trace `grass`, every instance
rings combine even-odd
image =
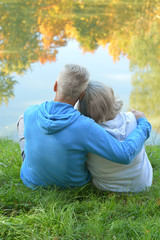
[[[4,139],[0,139],[0,229],[0,240],[5,239],[9,240],[18,239],[30,240],[33,239],[37,240],[41,239],[48,240],[77,240],[81,239],[102,240],[112,239],[129,240],[134,239],[156,240],[160,239],[160,146],[148,146],[146,149],[154,170],[154,178],[153,185],[149,191],[136,194],[123,194],[107,192],[102,192],[96,189],[90,184],[81,188],[62,190],[58,188],[50,189],[45,189],[41,188],[37,190],[32,190],[24,186],[19,176],[21,164],[21,159],[19,145],[11,140]]]

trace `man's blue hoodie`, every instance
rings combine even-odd
[[[87,152],[91,152],[118,163],[125,164],[129,164],[141,149],[145,140],[150,136],[151,126],[145,117],[138,119],[138,126],[128,137],[125,142],[119,142],[110,135],[100,126],[91,119],[80,114],[72,105],[64,103],[49,101],[41,104],[32,106],[27,109],[24,114],[24,121],[25,153],[25,158],[21,170],[21,178],[28,187],[34,188],[37,186],[54,186],[69,187],[85,185],[90,179],[90,174],[86,167]]]

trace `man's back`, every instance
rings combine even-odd
[[[86,118],[74,109],[72,105],[61,103],[50,101],[52,102],[46,102],[39,106],[37,105],[33,106],[26,110],[24,115],[25,133],[24,132],[25,140],[25,159],[21,171],[21,177],[24,183],[28,186],[34,188],[34,185],[56,185],[64,187],[71,186],[80,186],[85,184],[89,181],[90,177],[88,170],[84,166],[86,159],[86,154],[83,143],[86,132],[86,126],[89,125],[92,120]]]

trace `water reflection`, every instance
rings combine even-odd
[[[138,1],[112,0],[84,0],[77,1],[73,0],[41,0],[5,1],[0,1],[0,14],[1,18],[0,25],[0,69],[1,73],[0,80],[0,102],[7,102],[9,98],[14,96],[13,88],[16,81],[10,76],[14,73],[21,74],[31,68],[33,63],[40,61],[43,64],[48,61],[55,61],[60,47],[65,47],[70,39],[74,39],[78,41],[84,52],[93,52],[100,46],[108,46],[109,52],[115,62],[123,55],[130,60],[130,69],[132,73],[132,91],[130,97],[130,107],[143,110],[152,122],[153,127],[160,132],[160,104],[158,104],[160,91],[160,70],[159,66],[160,62],[160,5],[159,0],[144,0]]]
[[[14,96],[14,86],[16,82],[17,84],[17,82],[14,78],[7,74],[3,72],[0,72],[0,105],[3,101],[7,106],[9,99],[9,98],[13,98]]]

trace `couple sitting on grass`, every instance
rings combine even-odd
[[[28,108],[20,119],[17,124],[23,161],[20,175],[22,180],[25,185],[33,189],[39,186],[59,186],[63,188],[70,187],[78,187],[87,184],[91,178],[93,183],[97,188],[105,191],[128,192],[139,192],[146,189],[152,185],[152,168],[145,151],[144,147],[144,143],[150,134],[151,126],[145,117],[144,113],[133,110],[132,112],[124,113],[120,112],[123,103],[115,98],[113,90],[109,87],[99,82],[95,82],[89,81],[89,75],[86,69],[77,65],[70,64],[65,66],[54,85],[54,90],[56,93],[54,101],[47,101],[39,105],[34,105]],[[74,108],[78,100],[78,110]]]

